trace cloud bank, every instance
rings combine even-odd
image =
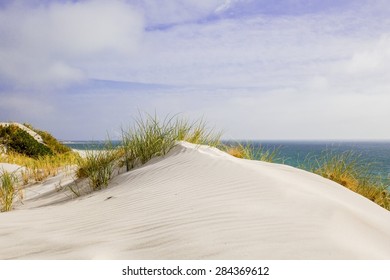
[[[139,110],[164,114],[181,112],[185,115],[196,118],[203,116],[226,132],[226,138],[275,139],[390,139],[390,131],[383,128],[388,126],[390,97],[390,9],[385,1],[318,1],[284,0],[274,1],[236,0],[188,1],[166,0],[163,6],[159,0],[87,1],[65,1],[16,1],[0,6],[0,55],[0,118],[31,122],[56,133],[59,137],[69,139],[100,139],[105,137],[108,129],[127,124]]]
[[[11,4],[0,10],[0,33],[2,39],[0,43],[0,77],[2,82],[17,87],[31,88],[35,87],[60,86],[80,81],[88,78],[88,65],[97,59],[109,60],[119,56],[127,58],[137,49],[143,27],[143,19],[132,7],[121,1],[91,1],[73,2],[67,1],[33,6],[21,3]]]

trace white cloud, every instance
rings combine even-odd
[[[355,52],[352,57],[347,66],[347,71],[352,74],[369,74],[376,71],[380,71],[389,70],[390,60],[390,33],[381,36],[380,38],[370,43],[370,45],[363,50]]]
[[[11,5],[0,11],[0,33],[2,37],[0,44],[0,57],[2,62],[0,68],[0,78],[18,86],[44,86],[79,81],[86,77],[89,62],[100,58],[114,57],[119,54],[122,59],[130,56],[137,48],[143,29],[143,19],[133,8],[122,1],[98,1],[54,3],[47,5],[43,5],[32,8],[26,5]]]

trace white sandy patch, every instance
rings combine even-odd
[[[22,167],[18,165],[14,164],[4,163],[0,163],[0,176],[4,171],[6,172],[13,173],[18,171],[21,170]]]
[[[0,214],[0,258],[49,259],[390,259],[390,212],[335,183],[313,174],[287,166],[239,159],[234,158],[216,149],[203,146],[199,147],[186,143],[180,143],[163,159],[155,160],[140,168],[118,176],[112,181],[108,189],[63,203],[50,205],[48,199],[43,207],[38,197],[27,201],[23,207],[12,212]]]

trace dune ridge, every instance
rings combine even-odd
[[[0,259],[7,259],[390,259],[390,213],[367,199],[346,189],[340,185],[314,174],[285,165],[238,159],[214,148],[181,142],[164,157],[152,160],[142,167],[116,177],[111,181],[109,188],[80,198],[58,203],[61,192],[37,195],[26,200],[23,206],[11,212],[0,214]]]

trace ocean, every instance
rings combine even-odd
[[[276,162],[282,163],[296,167],[300,167],[308,161],[317,159],[322,153],[327,152],[337,153],[352,152],[356,155],[360,155],[360,160],[371,165],[373,173],[381,176],[387,186],[390,186],[390,141],[382,142],[341,141],[258,141],[224,141],[225,144],[231,144],[240,143],[244,145],[249,144],[255,149],[261,147],[272,150],[277,149],[277,157]],[[105,141],[74,141],[63,143],[74,149],[78,149],[82,150],[89,149],[102,149],[105,145]],[[119,141],[112,141],[113,146],[118,146],[122,143]]]

